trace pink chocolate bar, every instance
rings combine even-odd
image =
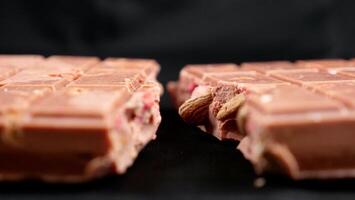
[[[295,179],[316,178],[332,178],[355,177],[355,147],[353,143],[355,139],[355,75],[354,60],[322,60],[298,61],[294,63],[285,61],[260,62],[256,63],[242,63],[241,67],[233,66],[228,72],[225,68],[229,65],[209,66],[187,66],[180,73],[179,81],[168,83],[168,89],[181,116],[186,122],[194,125],[222,140],[230,140],[239,141],[239,148],[246,158],[250,160],[258,173],[271,171],[285,174]]]
[[[154,60],[134,59],[110,59],[110,64],[95,57],[53,56],[46,58],[39,56],[5,56],[0,56],[0,155],[0,180],[13,180],[38,179],[49,182],[81,182],[111,174],[122,174],[131,165],[141,149],[151,140],[155,139],[155,134],[161,120],[159,109],[159,101],[162,90],[155,78],[159,70],[159,66]]]

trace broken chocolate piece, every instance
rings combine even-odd
[[[243,63],[241,68],[233,68],[227,73],[216,65],[213,70],[207,65],[208,70],[203,70],[203,66],[194,67],[190,66],[184,68],[180,74],[179,81],[170,83],[171,97],[177,102],[185,107],[184,99],[179,96],[182,91],[188,91],[193,96],[207,88],[211,91],[213,98],[209,105],[204,104],[199,108],[205,110],[208,105],[208,118],[203,124],[198,124],[201,129],[222,140],[232,140],[240,142],[238,148],[253,164],[257,173],[269,172],[271,171],[285,174],[295,179],[318,178],[336,178],[355,177],[355,163],[353,158],[355,154],[355,149],[352,142],[355,138],[355,116],[354,112],[355,98],[355,69],[353,60],[344,60],[340,59],[332,60],[322,60],[299,61],[295,63],[283,61],[252,63]],[[188,113],[184,113],[184,120],[190,123]],[[194,83],[193,87],[189,87],[190,83]],[[190,73],[196,70],[200,73]],[[205,119],[202,115],[200,119]]]
[[[11,180],[36,179],[52,182],[80,182],[89,180],[109,174],[122,174],[132,164],[138,153],[148,142],[156,137],[155,133],[161,121],[159,110],[159,101],[162,90],[155,77],[158,65],[152,66],[150,61],[145,64],[144,60],[140,60],[140,65],[133,68],[111,67],[109,74],[104,68],[106,66],[95,57],[52,56],[46,59],[35,55],[36,65],[27,66],[25,62],[30,62],[34,58],[11,56],[0,56],[0,63],[5,62],[21,67],[10,76],[6,70],[0,71],[0,77],[4,77],[0,84],[0,180]],[[130,59],[124,60],[131,63]],[[16,62],[16,58],[22,61]]]

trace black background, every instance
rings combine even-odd
[[[217,0],[213,1],[203,0],[88,0],[56,1],[52,0],[10,1],[1,0],[0,5],[0,54],[45,54],[95,55],[104,58],[109,56],[155,58],[161,63],[162,69],[159,79],[164,84],[169,80],[176,79],[182,66],[188,63],[197,63],[239,62],[264,60],[290,60],[314,58],[346,58],[355,57],[355,1],[316,0],[310,1],[274,0]],[[158,139],[146,147],[133,167],[124,176],[107,178],[89,184],[79,185],[47,185],[36,182],[29,182],[17,184],[0,183],[0,198],[33,198],[44,197],[53,199],[70,198],[111,199],[137,197],[189,197],[227,197],[235,199],[255,198],[266,199],[310,199],[355,198],[355,182],[351,180],[318,181],[316,180],[295,182],[279,176],[266,176],[266,187],[259,189],[253,188],[253,182],[256,177],[249,163],[235,149],[235,143],[222,143],[192,127],[185,125],[170,106],[168,96],[164,95],[162,102],[163,122],[158,132]]]

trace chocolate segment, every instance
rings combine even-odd
[[[4,70],[0,71],[0,77],[4,77],[0,84],[0,180],[11,180],[36,179],[52,182],[80,182],[89,180],[109,174],[122,174],[131,165],[141,149],[151,140],[155,138],[155,133],[161,121],[159,110],[159,101],[162,90],[160,85],[154,78],[160,66],[154,61],[148,61],[140,60],[139,65],[131,68],[127,67],[108,66],[95,57],[53,56],[45,59],[40,56],[0,56],[0,61],[9,63],[9,69],[15,69],[9,76],[9,71]],[[137,62],[129,59],[122,59],[126,62]],[[29,62],[36,59],[35,64]],[[25,67],[12,67],[21,65]]]
[[[159,64],[154,60],[148,59],[135,59],[115,58],[108,58],[102,63],[107,67],[105,68],[124,69],[133,69],[140,70],[145,73],[148,79],[155,79],[155,78],[158,74],[160,70]]]
[[[14,68],[18,69],[22,69],[35,67],[44,60],[43,56],[37,55],[0,55],[0,66],[3,67],[5,66]]]
[[[243,63],[241,66],[242,69],[249,70],[253,70],[257,71],[261,73],[267,73],[278,70],[283,70],[294,69],[294,65],[291,62],[287,61],[272,61],[268,62],[255,62]]]
[[[317,69],[310,69],[306,70],[300,70],[290,71],[292,70],[285,71],[281,71],[273,73],[271,75],[282,80],[297,84],[305,85],[305,84],[329,81],[335,82],[340,81],[352,80],[352,77],[350,77],[346,75],[330,73],[326,71],[322,71]]]
[[[351,61],[349,61],[342,59],[323,59],[319,60],[300,60],[295,62],[295,64],[299,67],[314,68],[318,68],[322,69],[326,68],[343,67],[350,67],[354,66],[355,63]]]
[[[270,171],[285,174],[294,179],[319,178],[336,178],[355,177],[355,164],[354,160],[355,150],[353,143],[355,136],[355,114],[354,110],[355,100],[355,71],[353,60],[330,59],[326,60],[295,61],[295,63],[284,61],[242,63],[240,68],[235,67],[226,73],[222,65],[212,67],[206,64],[206,70],[201,66],[186,66],[180,74],[179,81],[169,83],[168,88],[174,101],[185,110],[193,101],[194,110],[209,113],[202,115],[193,115],[194,121],[199,121],[198,126],[203,130],[222,140],[232,140],[240,142],[238,148],[254,165],[256,172],[261,173]],[[207,104],[198,104],[200,98],[205,96],[209,91],[213,99]],[[186,122],[191,123],[191,118],[188,113],[179,113]],[[195,71],[199,73],[191,73]]]

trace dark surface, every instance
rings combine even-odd
[[[253,183],[257,177],[254,173],[251,166],[235,148],[234,143],[221,142],[202,132],[183,123],[173,110],[163,110],[163,122],[159,130],[157,139],[151,143],[143,150],[134,164],[125,175],[105,178],[91,183],[79,185],[48,185],[37,182],[13,183],[0,183],[0,199],[36,199],[40,197],[47,199],[115,199],[138,197],[153,198],[196,198],[207,197],[214,198],[249,199],[330,199],[336,198],[341,199],[354,199],[355,191],[355,180],[311,181],[300,181],[296,182],[280,176],[266,176],[266,185],[262,188],[255,188]]]
[[[178,77],[178,73],[182,66],[189,63],[243,62],[247,61],[280,59],[293,60],[297,59],[338,57],[343,58],[355,57],[355,1],[347,0],[309,0],[305,1],[285,0],[148,0],[22,0],[1,0],[0,5],[0,54],[7,53],[93,55],[102,57],[115,56],[157,58],[162,65],[162,70],[159,78],[163,84]],[[228,197],[232,199],[254,198],[263,199],[355,199],[355,180],[321,181],[307,181],[295,182],[279,176],[268,177],[265,188],[257,189],[252,186],[256,177],[250,165],[235,148],[234,144],[222,143],[198,130],[183,123],[171,108],[168,98],[164,96],[162,101],[163,121],[158,133],[158,139],[147,146],[127,174],[120,177],[110,177],[93,183],[81,185],[49,185],[33,182],[14,184],[0,183],[0,199],[37,199],[41,197],[48,199],[119,199],[118,197],[174,197]]]

